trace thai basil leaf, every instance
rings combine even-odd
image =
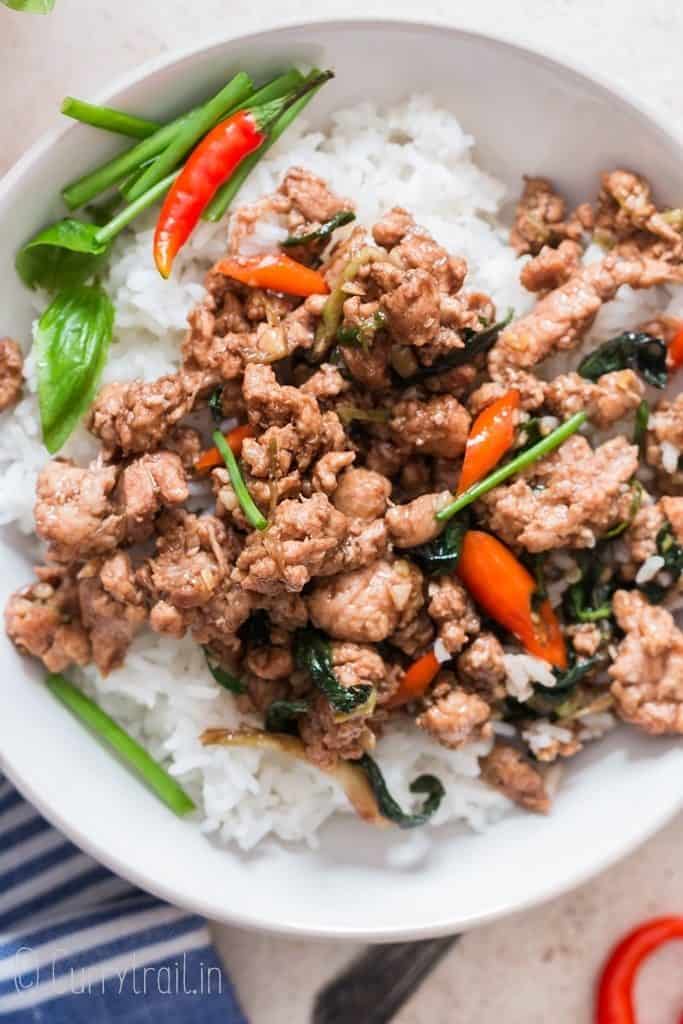
[[[629,331],[607,341],[583,360],[578,367],[578,373],[586,379],[595,380],[607,373],[630,368],[640,373],[646,382],[660,389],[667,385],[666,346],[663,340],[644,332]]]
[[[494,345],[503,329],[510,323],[514,315],[513,309],[509,309],[505,318],[480,331],[475,331],[470,328],[463,329],[464,347],[453,350],[430,365],[421,367],[406,383],[412,383],[432,376],[439,375],[459,366],[471,363],[476,357],[489,351]]]
[[[386,320],[386,315],[380,310],[373,315],[353,326],[338,329],[336,336],[338,344],[355,347],[359,347],[367,351],[373,343],[376,332],[384,327]]]
[[[96,235],[98,230],[96,225],[66,218],[44,229],[26,243],[16,256],[15,265],[18,274],[24,283],[31,288],[38,286],[50,291],[77,286],[95,274],[105,263],[108,246],[97,241]]]
[[[676,542],[670,522],[666,522],[659,531],[656,538],[657,554],[664,559],[664,564],[660,571],[669,573],[671,577],[671,585],[677,582],[683,571],[683,547]],[[668,588],[654,581],[650,581],[639,588],[652,603],[660,603],[666,595]]]
[[[60,292],[42,315],[38,323],[35,340],[38,357],[38,393],[43,439],[48,450],[52,455],[61,448],[93,400],[101,374],[105,365],[112,336],[115,310],[106,293],[99,286],[81,286]]]
[[[355,220],[355,213],[351,210],[342,210],[337,213],[329,220],[323,223],[320,227],[305,234],[299,235],[294,234],[287,237],[281,244],[284,248],[300,246],[327,240],[330,236],[338,227],[343,226]]]
[[[611,618],[612,614],[611,598],[616,588],[616,580],[605,575],[605,568],[598,554],[594,551],[580,553],[577,557],[581,574],[580,579],[571,585],[564,594],[563,605],[565,616],[571,623],[590,623]]]
[[[375,796],[382,815],[403,829],[418,827],[426,823],[439,807],[445,793],[444,786],[437,777],[429,774],[421,775],[410,784],[411,793],[425,793],[426,798],[420,811],[414,814],[405,813],[389,792],[380,768],[370,756],[366,754],[357,763],[365,773]]]
[[[0,0],[4,5],[13,10],[31,13],[47,14],[53,10],[55,0]]]
[[[216,665],[211,662],[209,651],[204,647],[204,652],[207,665],[211,674],[216,682],[225,689],[234,694],[244,694],[246,691],[246,686],[242,680]]]
[[[468,528],[468,517],[465,518],[455,518],[449,521],[446,527],[438,537],[431,541],[406,551],[407,555],[413,559],[428,576],[441,576],[454,571],[460,557],[464,536]]]
[[[515,451],[523,451],[539,442],[544,436],[542,431],[539,417],[533,417],[522,423],[519,429],[519,436],[522,441],[519,445],[515,447]]]
[[[297,633],[295,643],[295,657],[298,667],[308,671],[314,684],[325,694],[334,710],[347,715],[369,701],[374,689],[368,685],[345,687],[339,683],[333,669],[331,645],[322,633],[313,629],[304,629]]]
[[[635,415],[633,442],[639,449],[641,459],[644,451],[644,445],[650,414],[650,408],[649,404],[646,400],[642,400],[637,409]]]
[[[309,710],[309,701],[302,699],[297,700],[276,700],[269,706],[265,720],[265,728],[267,732],[286,733],[297,733],[296,723],[298,718]]]
[[[222,406],[222,399],[223,387],[217,387],[212,393],[208,401],[208,405],[214,422],[218,425],[222,422],[224,418]]]
[[[598,666],[604,663],[605,659],[604,655],[598,654],[582,660],[574,660],[566,670],[553,669],[553,673],[557,681],[554,687],[540,687],[543,693],[566,695],[567,690],[574,687],[579,681],[591,672]]]

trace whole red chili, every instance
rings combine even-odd
[[[175,256],[188,239],[206,207],[220,187],[226,182],[243,159],[261,146],[267,137],[269,130],[285,110],[304,95],[334,75],[330,70],[306,81],[303,85],[286,96],[254,109],[239,111],[219,124],[206,135],[193,151],[168,192],[159,215],[154,238],[154,257],[157,268],[163,277],[169,277]]]
[[[636,976],[643,962],[659,947],[674,939],[683,939],[683,917],[670,916],[652,919],[640,925],[622,939],[611,953],[603,969],[598,987],[596,1003],[595,1024],[637,1024],[634,1005],[634,988]]]

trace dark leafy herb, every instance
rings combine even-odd
[[[335,711],[345,714],[351,713],[370,700],[372,693],[372,687],[367,685],[348,687],[340,686],[333,669],[331,645],[322,633],[313,629],[304,629],[297,633],[295,643],[295,658],[298,667],[308,671],[314,684],[325,694]]]
[[[650,409],[649,404],[646,400],[642,400],[636,410],[634,427],[633,444],[638,446],[641,458],[643,457],[645,439],[650,415]]]
[[[299,235],[294,234],[287,237],[281,244],[285,248],[311,244],[327,240],[330,236],[338,227],[343,226],[351,222],[355,219],[355,213],[351,210],[341,210],[331,218],[319,227],[307,233]]]
[[[205,648],[204,650],[207,665],[215,681],[225,689],[235,694],[242,694],[246,692],[246,686],[242,680],[212,662],[209,651]]]
[[[298,730],[296,724],[298,718],[309,710],[309,701],[302,699],[297,700],[276,700],[269,706],[265,720],[265,729],[269,732],[296,734]]]
[[[386,783],[379,767],[369,755],[365,754],[357,763],[366,774],[382,815],[403,829],[408,829],[424,825],[438,808],[445,794],[444,786],[436,776],[427,774],[418,777],[410,784],[410,791],[415,794],[422,793],[427,795],[420,811],[414,814],[406,814],[388,791]]]
[[[565,593],[563,603],[565,617],[572,623],[587,623],[610,619],[612,615],[611,599],[617,585],[609,569],[603,565],[599,551],[589,552],[582,552],[576,555],[581,574],[580,578],[569,587]]]
[[[676,542],[670,522],[666,522],[659,531],[656,538],[657,554],[665,560],[660,572],[668,572],[671,577],[671,585],[678,581],[683,571],[683,547]],[[658,603],[662,601],[666,594],[668,588],[652,580],[639,588],[652,603]]]
[[[348,404],[337,406],[336,411],[343,424],[347,425],[354,421],[364,422],[385,423],[390,419],[390,411],[387,409],[368,409]]]
[[[43,440],[51,455],[60,449],[92,401],[106,361],[113,330],[114,308],[106,293],[99,287],[81,286],[61,291],[42,315],[39,321],[35,340],[38,356],[38,392]]]
[[[109,247],[97,240],[97,225],[66,218],[43,230],[26,243],[16,256],[15,264],[17,272],[24,283],[31,288],[38,286],[50,291],[78,286],[102,268]]]
[[[667,379],[666,354],[668,350],[663,340],[644,332],[629,331],[605,342],[596,350],[590,354],[579,364],[578,373],[586,379],[595,380],[607,373],[630,368],[640,373],[646,382],[660,389],[666,387]]]
[[[557,681],[553,688],[540,687],[545,692],[566,695],[566,691],[574,686],[582,679],[605,661],[605,656],[599,653],[583,660],[572,659],[572,662],[566,670],[553,669],[553,673]]]
[[[357,347],[367,350],[373,343],[376,332],[384,327],[386,320],[386,316],[380,309],[372,316],[351,327],[337,329],[336,339],[339,345]]]
[[[421,367],[406,383],[413,383],[429,377],[442,374],[456,367],[471,363],[476,357],[485,353],[494,345],[500,333],[512,320],[515,311],[509,309],[508,313],[504,319],[495,323],[481,331],[475,331],[470,328],[463,329],[464,347],[453,350],[430,365]]]
[[[426,574],[432,576],[441,576],[454,571],[461,553],[464,536],[468,527],[468,518],[453,518],[440,535],[431,541],[406,551],[407,555],[417,562]]]
[[[519,431],[518,438],[520,442],[515,448],[516,451],[523,451],[538,443],[544,436],[542,432],[541,425],[539,417],[532,417],[521,424]]]
[[[222,400],[223,388],[219,386],[212,393],[209,399],[208,404],[214,423],[220,425],[224,418],[222,404]]]

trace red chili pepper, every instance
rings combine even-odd
[[[300,263],[281,253],[273,253],[253,258],[227,258],[218,262],[214,269],[218,272],[249,286],[303,297],[316,294],[328,294],[329,288],[322,274]]]
[[[441,666],[433,651],[430,651],[411,664],[402,677],[398,689],[386,704],[389,709],[397,707],[416,699],[421,696],[438,673]]]
[[[565,642],[559,622],[549,601],[545,600],[536,611],[531,607],[536,585],[534,578],[506,547],[495,536],[471,529],[465,535],[456,572],[470,594],[488,615],[516,636],[530,653],[548,661],[554,666],[562,670],[567,668],[567,655]]]
[[[242,447],[243,441],[247,438],[254,436],[253,428],[248,424],[244,424],[236,427],[224,436],[234,454],[239,457]],[[200,473],[205,472],[213,468],[224,465],[224,461],[217,447],[212,447],[202,454],[195,464],[195,470]]]
[[[683,366],[683,326],[681,326],[674,335],[668,347],[667,358],[668,365],[673,368],[677,369]]]
[[[671,916],[649,920],[632,931],[614,948],[603,969],[598,988],[595,1012],[595,1024],[637,1024],[634,1005],[634,984],[639,969],[644,961],[663,944],[675,939],[683,939],[683,917]]]
[[[244,158],[258,149],[264,142],[271,126],[290,105],[332,76],[332,72],[323,72],[288,95],[252,110],[242,110],[221,122],[206,135],[193,151],[168,192],[160,213],[154,237],[154,257],[157,268],[163,277],[169,277],[175,256],[187,240],[215,193],[229,178]]]
[[[505,394],[485,408],[477,417],[472,425],[467,442],[461,474],[458,483],[456,494],[459,495],[485,476],[511,447],[515,438],[516,413],[520,403],[520,392],[514,389]]]

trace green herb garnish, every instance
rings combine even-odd
[[[256,505],[251,496],[242,475],[235,456],[221,432],[217,430],[212,434],[214,443],[218,449],[225,463],[231,483],[244,514],[251,526],[259,530],[266,530],[268,522]]]
[[[82,286],[61,291],[43,313],[38,323],[35,337],[38,371],[38,393],[43,442],[52,455],[60,449],[92,402],[107,356],[113,332],[114,308],[106,293],[99,287]]]
[[[413,383],[432,376],[443,374],[456,367],[471,363],[476,357],[489,351],[494,345],[503,329],[510,323],[514,315],[514,310],[510,308],[505,318],[491,325],[480,331],[476,331],[470,328],[464,328],[461,333],[464,341],[464,347],[451,350],[444,356],[436,360],[430,366],[423,366],[408,379],[407,383]]]
[[[265,729],[269,732],[285,734],[296,734],[298,730],[296,726],[298,718],[309,711],[309,702],[303,698],[296,700],[277,700],[271,703],[267,711],[265,721]]]
[[[649,404],[646,400],[642,400],[636,410],[635,417],[633,440],[633,444],[639,448],[640,457],[643,457],[646,435],[650,414],[650,408]]]
[[[247,688],[242,680],[212,662],[208,648],[203,648],[206,660],[207,666],[214,680],[222,687],[232,693],[237,695],[245,693]]]
[[[666,361],[667,348],[662,340],[644,332],[629,331],[607,341],[583,360],[578,367],[578,374],[587,379],[596,380],[604,374],[630,368],[640,373],[646,382],[660,389],[665,387],[668,379]]]
[[[49,291],[73,287],[83,283],[101,268],[109,246],[98,239],[99,228],[95,225],[68,218],[57,222],[40,232],[27,242],[17,254],[15,264],[18,275],[27,286],[32,288],[39,286]]]
[[[95,703],[64,677],[58,674],[48,674],[45,681],[48,688],[72,713],[120,756],[172,811],[181,816],[196,810],[195,804],[173,778],[127,733]]]
[[[617,585],[609,569],[602,563],[599,552],[594,550],[589,552],[583,551],[576,556],[581,576],[566,591],[563,598],[563,606],[565,617],[572,623],[592,623],[612,618],[612,608],[611,599]]]
[[[330,219],[322,224],[317,228],[304,234],[298,235],[294,234],[287,237],[281,244],[285,248],[311,244],[326,241],[337,228],[345,225],[355,220],[355,213],[351,210],[342,210],[337,213]]]
[[[439,576],[451,573],[455,570],[461,553],[464,536],[468,528],[468,521],[464,519],[453,519],[447,525],[441,534],[433,540],[406,551],[407,555],[415,561],[428,576]]]
[[[336,339],[339,345],[346,346],[359,347],[367,351],[373,343],[375,334],[385,326],[387,316],[380,310],[371,316],[352,326],[345,328],[341,327],[337,330]]]
[[[670,523],[666,522],[659,530],[656,539],[657,554],[665,560],[660,572],[668,572],[671,577],[671,585],[677,582],[683,571],[683,547],[677,543]],[[660,603],[666,595],[667,588],[651,580],[639,588],[652,603]]]
[[[444,786],[436,776],[429,774],[419,776],[410,784],[410,792],[417,794],[426,794],[426,798],[419,812],[412,814],[405,813],[389,792],[380,768],[370,755],[364,754],[357,763],[365,773],[375,796],[382,815],[403,829],[408,829],[420,826],[426,823],[438,809],[445,794]]]
[[[583,410],[574,415],[537,443],[519,453],[506,463],[467,490],[447,506],[436,514],[437,520],[442,521],[449,519],[476,500],[512,476],[531,465],[560,446],[586,422],[587,414]]]
[[[213,421],[218,425],[222,422],[224,418],[222,404],[222,400],[223,388],[219,385],[212,393],[208,401],[208,405],[210,410]]]
[[[327,697],[334,710],[345,715],[357,711],[371,700],[373,688],[368,685],[345,687],[339,683],[334,672],[331,645],[322,633],[310,628],[297,631],[295,642],[295,659],[298,667],[307,671],[313,682]]]

